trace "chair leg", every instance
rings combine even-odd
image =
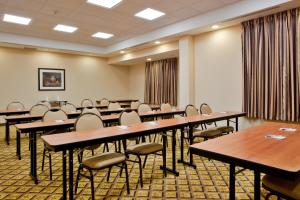
[[[94,179],[93,175],[92,170],[89,170],[90,174],[91,188],[92,196],[92,200],[96,199],[95,198],[94,189]]]
[[[145,167],[145,166],[147,159],[148,155],[146,155],[144,160],[143,167],[144,169]]]
[[[80,177],[80,172],[82,168],[82,166],[80,163],[78,170],[76,179],[75,188],[75,194],[77,194],[78,185]]]
[[[108,170],[107,179],[107,183],[109,181],[111,170],[111,166]]]
[[[42,164],[42,172],[44,169],[45,155],[46,151],[44,147],[43,153]]]
[[[138,154],[137,158],[138,156],[139,164],[140,178],[140,183],[141,187],[143,187],[143,183],[142,172],[142,163],[141,158]]]
[[[94,156],[94,150],[92,150],[92,156]]]
[[[50,180],[52,180],[52,161],[51,154],[49,151],[49,170],[50,176]]]
[[[123,165],[124,165],[125,169],[126,182],[127,188],[127,194],[130,194],[129,177],[128,176],[128,169],[126,161],[125,161]]]

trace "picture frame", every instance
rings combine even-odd
[[[38,90],[41,91],[64,91],[65,89],[65,69],[46,68],[38,68]]]

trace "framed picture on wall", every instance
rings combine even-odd
[[[39,91],[60,91],[65,90],[65,69],[60,69],[42,68],[38,68],[38,87]]]

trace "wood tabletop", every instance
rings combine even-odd
[[[244,112],[237,112],[228,111],[224,112],[215,112],[208,115],[206,114],[202,114],[191,116],[186,117],[186,118],[189,122],[190,123],[209,122],[219,120],[229,119],[227,118],[232,117],[239,117],[246,116],[246,113]]]
[[[238,132],[214,139],[192,145],[190,149],[192,153],[229,163],[234,161],[236,165],[251,169],[256,168],[262,172],[285,176],[294,176],[300,172],[300,125],[298,124],[268,122],[261,125],[243,130]],[[282,135],[287,138],[280,140],[268,138],[266,136],[271,134]],[[279,130],[281,128],[293,128],[297,130],[295,132],[291,132]]]
[[[119,126],[107,127],[95,130],[91,130],[78,132],[72,132],[50,135],[42,136],[42,140],[44,141],[47,146],[55,151],[59,151],[64,150],[71,148],[76,148],[96,144],[100,142],[104,142],[112,140],[117,140],[140,136],[143,134],[147,134],[155,132],[159,132],[173,128],[182,127],[187,125],[187,121],[183,118],[174,118],[172,119],[160,120],[156,121],[146,122],[136,124],[128,126]]]

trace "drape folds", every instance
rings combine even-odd
[[[177,105],[177,58],[171,58],[167,59],[149,62],[146,63],[145,72],[145,92],[144,99],[146,103],[153,104],[169,103],[175,106]]]
[[[299,8],[244,22],[242,24],[243,28],[242,37],[243,67],[243,110],[247,113],[248,117],[260,118],[270,120],[276,120],[299,121],[300,115],[300,51],[300,10]]]

